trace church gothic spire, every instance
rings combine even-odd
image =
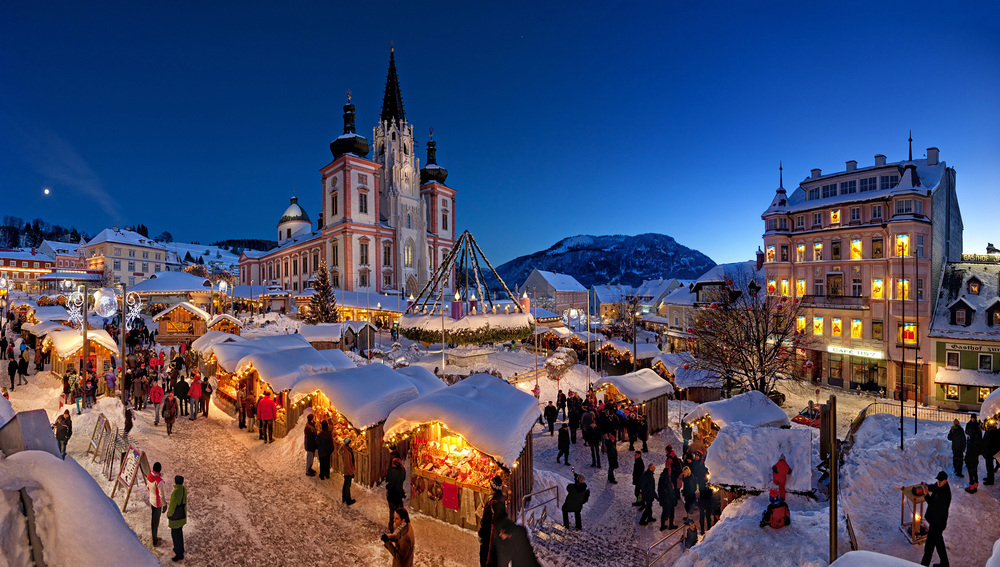
[[[391,48],[389,65],[381,114],[381,120],[384,122],[393,120],[401,122],[405,120],[402,98],[394,57],[394,48]]]

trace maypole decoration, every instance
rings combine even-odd
[[[433,343],[442,341],[453,344],[478,344],[521,340],[531,336],[535,328],[534,319],[523,305],[519,303],[485,256],[469,231],[464,231],[457,240],[455,245],[416,298],[411,298],[399,322],[401,335],[411,340]],[[479,263],[480,257],[511,302],[499,311]],[[456,271],[456,290],[451,301],[445,303],[444,288],[452,271]]]

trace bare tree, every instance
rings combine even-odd
[[[726,379],[728,388],[735,384],[746,390],[757,390],[766,394],[773,389],[780,374],[789,374],[795,363],[795,348],[809,348],[812,339],[807,327],[800,330],[800,316],[805,323],[805,310],[798,300],[780,296],[778,289],[765,289],[762,270],[758,271],[745,264],[737,264],[725,272],[726,280],[702,294],[710,303],[702,304],[699,309],[694,330],[697,337],[698,349],[697,367],[709,370]]]

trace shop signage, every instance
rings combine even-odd
[[[1000,346],[978,345],[947,343],[945,348],[948,350],[952,350],[976,352],[1000,353]]]
[[[870,350],[845,348],[831,345],[828,345],[826,350],[830,353],[841,354],[867,358],[880,359],[884,358],[883,352]]]

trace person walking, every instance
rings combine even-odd
[[[246,403],[246,395],[243,388],[238,388],[236,396],[236,409],[238,413],[238,426],[241,430],[246,428],[246,421],[247,415],[245,401]]]
[[[393,558],[392,567],[413,567],[414,550],[415,544],[413,528],[410,524],[409,514],[405,508],[399,507],[393,514],[391,534],[383,534],[380,539]]]
[[[936,549],[940,561],[938,565],[945,567],[949,565],[945,543],[943,539],[943,533],[946,528],[951,500],[950,486],[947,480],[948,476],[945,471],[940,471],[936,477],[936,481],[931,485],[923,484],[925,499],[928,505],[924,516],[929,525],[927,537],[925,541],[924,553],[920,565],[928,566]]]
[[[313,463],[317,447],[317,432],[313,414],[307,415],[307,422],[304,429],[304,449],[306,453],[306,476],[315,476],[316,472],[313,468]]]
[[[582,506],[589,500],[590,492],[585,482],[585,477],[581,474],[574,475],[574,482],[567,486],[565,500],[562,507],[563,519],[564,527],[568,530],[570,529],[569,520],[569,513],[573,513],[575,517],[575,530],[582,530],[581,523],[581,516]]]
[[[57,418],[54,425],[55,433],[55,437],[57,441],[58,447],[64,461],[65,460],[68,442],[73,433],[72,428],[72,422],[69,410],[64,410],[63,414]]]
[[[523,526],[517,525],[511,518],[506,518],[499,524],[497,546],[498,565],[517,567],[541,567],[535,554],[526,530]]]
[[[179,413],[179,405],[173,391],[172,391],[167,394],[162,411],[162,415],[165,423],[168,436],[172,434],[172,429]]]
[[[392,530],[394,522],[394,515],[395,511],[404,508],[405,491],[404,486],[406,477],[406,473],[402,466],[402,461],[398,458],[393,458],[391,465],[385,476],[386,486],[386,497],[389,510],[389,529]]]
[[[276,416],[276,407],[270,391],[266,391],[264,397],[257,403],[256,414],[260,427],[260,438],[266,443],[273,443],[273,423]]]
[[[568,461],[570,445],[570,438],[568,428],[566,424],[562,424],[559,430],[557,444],[558,451],[557,458],[557,463],[560,463],[560,458],[564,459],[566,465],[570,464]]]
[[[962,472],[963,466],[963,458],[966,447],[966,437],[958,419],[954,419],[953,424],[949,432],[947,437],[951,444],[953,459],[953,464],[955,475],[960,478],[965,478]]]
[[[479,529],[477,533],[480,543],[480,567],[497,567],[496,545],[494,540],[499,523],[507,517],[506,505],[502,490],[503,486],[503,478],[496,475],[490,482],[490,488],[494,491],[484,507]]]
[[[637,427],[637,434],[638,440],[642,442],[642,452],[644,453],[648,452],[648,448],[649,428],[647,419],[645,415],[640,415]]]
[[[201,397],[200,406],[203,417],[207,418],[209,411],[209,404],[213,390],[211,385],[208,380],[208,377],[204,377],[201,382]]]
[[[685,514],[689,516],[694,507],[697,487],[697,482],[689,467],[684,466],[681,473],[682,493],[684,504]]]
[[[636,451],[634,457],[634,464],[632,474],[632,483],[634,487],[634,492],[635,500],[632,505],[638,507],[643,506],[644,502],[641,494],[641,490],[640,486],[642,481],[643,476],[646,470],[641,451]]]
[[[8,362],[7,369],[8,379],[10,380],[10,384],[11,390],[15,390],[15,377],[17,373],[18,368],[18,364],[16,358],[10,357]]]
[[[544,417],[548,424],[548,428],[550,433],[550,436],[554,436],[554,425],[557,419],[558,415],[558,409],[554,406],[552,401],[550,400],[547,405],[544,409]]]
[[[563,419],[568,419],[567,410],[567,398],[562,390],[558,390],[556,405],[558,411],[561,411],[563,415]]]
[[[158,380],[155,381],[150,389],[150,400],[154,413],[154,426],[158,426],[160,419],[160,411],[164,396],[163,390]]]
[[[190,407],[189,420],[195,421],[199,410],[199,405],[201,400],[202,390],[202,384],[200,380],[198,380],[197,376],[194,376],[188,391],[188,395]]]
[[[614,472],[618,467],[618,456],[616,446],[616,439],[614,433],[608,433],[604,443],[605,451],[608,463],[608,482],[612,484],[617,484],[614,474]]]
[[[158,537],[158,532],[161,514],[166,509],[167,503],[161,473],[161,462],[155,462],[152,467],[152,471],[147,476],[146,480],[149,493],[149,500],[152,515],[151,520],[152,542],[154,547],[160,545],[160,540]]]
[[[662,507],[660,521],[660,531],[677,529],[674,523],[675,517],[675,510],[677,503],[676,481],[668,464],[660,474],[657,485],[657,494],[659,502]]]
[[[984,458],[986,467],[986,477],[982,484],[987,485],[993,485],[995,481],[996,464],[996,456],[1000,448],[1000,429],[991,421],[986,422],[986,430],[983,435],[982,450],[982,454]]]
[[[568,421],[571,443],[576,444],[577,432],[580,427],[581,418],[583,413],[580,403],[580,399],[571,391],[567,401],[568,407]]]
[[[355,462],[354,453],[350,445],[350,438],[345,437],[342,446],[340,447],[341,455],[343,481],[342,492],[342,502],[348,506],[352,505],[356,502],[351,495],[351,486],[355,473]]]
[[[329,422],[324,420],[321,424],[320,430],[316,436],[316,444],[319,461],[319,480],[330,479],[330,467],[331,457],[334,451],[334,442],[332,433],[329,427]]]
[[[175,485],[171,494],[167,511],[168,525],[171,531],[171,535],[173,543],[173,550],[175,554],[171,561],[177,562],[184,559],[183,527],[186,523],[186,502],[187,498],[186,489],[183,476],[179,475],[175,477]]]
[[[643,512],[641,516],[639,524],[645,526],[654,521],[653,514],[653,503],[656,499],[657,493],[655,476],[655,464],[650,463],[642,475],[639,487],[642,500]]]
[[[18,359],[18,364],[17,368],[18,374],[18,385],[22,385],[22,380],[25,385],[29,384],[27,380],[28,366],[28,361],[26,351],[23,351],[21,355]]]
[[[179,416],[187,416],[189,408],[189,394],[190,386],[186,381],[183,376],[179,376],[178,380],[173,389],[174,392],[179,404]]]
[[[965,430],[967,437],[965,463],[969,476],[969,485],[965,490],[972,495],[978,491],[978,468],[982,442],[982,434],[978,420],[976,415],[972,415],[966,426]]]

